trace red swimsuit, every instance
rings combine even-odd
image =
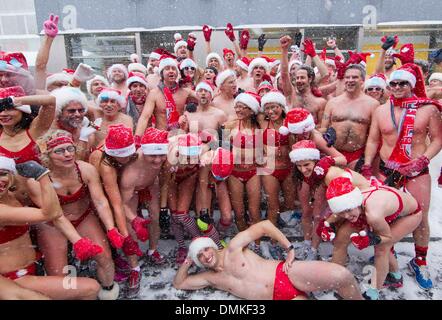
[[[277,131],[275,129],[269,128],[271,122],[269,121],[263,135],[263,144],[267,146],[268,145],[279,148],[282,146],[289,146],[289,135],[282,135]],[[292,172],[292,166],[287,168],[279,169],[273,169],[271,175],[275,177],[281,184]]]
[[[239,149],[255,149],[255,132],[253,128],[253,135],[245,135],[241,133],[241,121],[239,121],[238,132],[235,136],[231,138],[231,142],[233,146]],[[257,171],[255,166],[255,168],[245,171],[239,171],[234,168],[231,174],[233,176],[239,180],[243,183],[247,183],[250,179],[256,175]]]
[[[26,129],[26,132],[30,140],[29,144],[17,152],[11,151],[7,149],[2,146],[0,146],[0,154],[3,154],[7,157],[14,159],[17,164],[23,163],[32,160],[39,162],[40,162],[39,157],[39,150],[37,145],[29,133],[29,129]],[[2,131],[1,130],[0,133],[0,137],[2,133]]]

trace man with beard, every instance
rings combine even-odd
[[[383,42],[379,60],[378,61],[376,67],[376,73],[382,73],[388,78],[395,69],[394,67],[396,64],[394,54],[396,53],[394,49],[399,41],[398,36],[389,36],[381,39],[382,43]]]
[[[147,98],[148,92],[148,85],[144,78],[143,74],[134,72],[129,74],[129,79],[125,82],[129,90],[128,102],[126,112],[133,120],[133,123],[137,123],[141,113],[142,113]]]
[[[227,121],[230,121],[236,119],[236,113],[234,109],[234,97],[237,91],[237,81],[235,73],[229,69],[224,71],[219,74],[216,80],[216,84],[219,90],[220,94],[216,96],[213,100],[213,106],[218,109],[222,110],[227,117]]]
[[[336,139],[334,147],[346,157],[348,166],[351,169],[358,171],[356,165],[358,162],[358,167],[362,166],[363,157],[372,115],[374,110],[379,106],[379,102],[363,93],[362,88],[365,78],[365,72],[364,67],[354,64],[347,67],[344,77],[345,93],[332,99],[326,105],[321,125],[323,131],[327,130],[327,134],[331,131],[335,131]],[[330,145],[334,141],[328,141]]]
[[[415,257],[409,263],[409,267],[414,273],[419,286],[425,290],[431,289],[433,285],[428,270],[426,260],[429,242],[430,230],[428,215],[431,192],[431,180],[428,167],[430,160],[438,154],[442,147],[442,123],[440,114],[441,106],[437,102],[426,98],[425,85],[421,71],[417,65],[408,63],[392,73],[388,82],[391,94],[390,100],[374,112],[372,122],[365,152],[365,163],[362,169],[362,174],[367,177],[372,176],[372,163],[378,151],[381,159],[380,171],[386,178],[385,183],[391,186],[404,187],[418,202],[422,209],[422,222],[413,233],[415,244]]]
[[[123,96],[127,96],[128,89],[126,83],[126,81],[128,77],[128,73],[127,69],[124,65],[120,64],[115,64],[110,67],[109,68],[107,72],[107,76],[111,85],[111,87],[121,92]]]

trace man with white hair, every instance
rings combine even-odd
[[[236,113],[234,107],[234,98],[237,91],[237,79],[234,71],[227,69],[219,74],[216,80],[216,84],[219,90],[220,94],[216,96],[213,100],[213,106],[223,111],[227,118],[227,122],[233,120],[237,118]]]
[[[126,81],[128,77],[128,71],[126,67],[122,64],[113,64],[107,71],[107,76],[111,85],[111,87],[122,92],[123,96],[126,96],[128,92],[128,87],[127,89]]]

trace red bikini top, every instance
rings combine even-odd
[[[231,144],[237,148],[244,149],[254,149],[255,147],[255,132],[254,127],[252,130],[253,134],[251,135],[246,135],[241,133],[241,120],[239,123],[238,130],[237,134],[233,137],[231,137]]]
[[[5,226],[0,229],[0,244],[3,244],[9,242],[18,238],[28,232],[29,228],[29,226],[25,225],[23,226]]]
[[[30,143],[20,150],[16,152],[11,151],[7,149],[2,146],[0,146],[0,153],[4,154],[6,157],[13,158],[17,164],[26,162],[32,160],[36,161],[40,164],[39,155],[39,150],[37,145],[29,133],[29,131],[27,128],[26,132],[30,140]],[[2,133],[2,131],[1,130],[0,133],[0,137]]]
[[[267,125],[267,127],[264,132],[263,141],[264,146],[265,145],[269,145],[266,143],[269,141],[273,142],[274,140],[274,146],[278,147],[283,146],[289,145],[289,135],[281,135],[278,131],[274,129],[269,127],[270,125],[270,120]],[[269,137],[274,137],[272,138]]]
[[[85,184],[81,176],[81,172],[77,163],[75,162],[76,169],[78,176],[79,180],[82,184],[80,188],[74,193],[70,195],[62,195],[57,193],[57,196],[61,205],[63,205],[73,203],[88,196],[89,194],[88,186]]]

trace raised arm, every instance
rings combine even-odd
[[[189,275],[188,272],[189,268],[192,266],[192,262],[191,258],[187,257],[184,262],[180,267],[177,272],[174,278],[173,283],[174,288],[181,290],[196,290],[204,288],[211,285],[211,284],[208,280],[210,272],[199,273],[194,275]]]
[[[281,79],[282,87],[284,95],[289,97],[292,95],[293,89],[290,81],[289,72],[288,51],[291,45],[292,41],[291,37],[287,35],[284,36],[280,38],[280,43],[282,52],[281,67]]]

